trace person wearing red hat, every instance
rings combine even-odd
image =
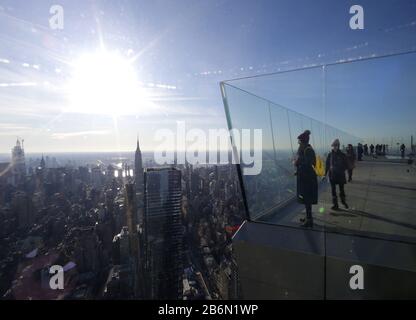
[[[316,163],[315,151],[309,143],[309,140],[311,132],[306,130],[298,136],[298,140],[299,146],[295,163],[297,180],[297,200],[305,205],[306,213],[306,217],[302,226],[307,227],[313,227],[312,205],[318,203],[318,187],[317,176],[314,167]]]

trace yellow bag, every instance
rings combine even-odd
[[[323,161],[319,155],[316,155],[316,166],[315,164],[314,168],[316,175],[321,177],[325,176],[325,170]]]

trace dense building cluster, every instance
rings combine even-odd
[[[0,163],[0,296],[6,299],[218,299],[237,298],[239,294],[237,267],[233,256],[231,237],[245,218],[235,166],[230,165],[212,166],[181,166],[159,167],[150,162],[143,168],[141,151],[138,143],[134,159],[127,159],[119,167],[112,164],[86,164],[78,167],[68,162],[61,166],[55,159],[46,161],[43,156],[37,161],[25,161],[23,141],[18,140],[9,163]],[[50,283],[52,277],[51,268],[54,264],[62,267],[64,278],[64,288],[52,289]]]

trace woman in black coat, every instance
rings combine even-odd
[[[315,152],[309,142],[310,131],[306,130],[305,132],[298,136],[298,140],[299,146],[295,163],[297,169],[296,173],[297,179],[297,200],[305,205],[306,213],[306,217],[303,226],[306,227],[313,227],[312,206],[313,204],[317,204],[318,200],[318,189],[317,176],[313,167],[316,163]]]
[[[337,196],[336,189],[336,185],[338,185],[340,190],[340,194],[341,202],[347,209],[346,197],[345,193],[344,186],[347,182],[346,179],[345,172],[348,168],[348,164],[346,155],[340,150],[340,142],[336,138],[332,144],[332,151],[328,155],[326,161],[326,171],[325,175],[329,174],[329,178],[331,186],[333,206],[331,209],[335,210],[339,209]]]

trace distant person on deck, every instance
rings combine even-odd
[[[346,181],[345,172],[348,167],[347,158],[345,154],[340,150],[340,143],[338,139],[335,139],[331,146],[332,146],[332,151],[328,155],[326,161],[326,166],[325,175],[329,174],[329,178],[331,186],[332,198],[333,205],[331,209],[335,210],[339,209],[336,189],[336,185],[340,185],[339,186],[341,202],[348,210],[348,206],[346,202],[346,197],[345,193],[344,186],[347,182]]]
[[[364,146],[364,155],[368,155],[368,146],[366,143]]]
[[[316,164],[315,152],[309,142],[311,132],[307,130],[298,136],[299,147],[297,152],[297,156],[295,161],[297,181],[297,196],[298,202],[305,204],[306,214],[305,219],[300,219],[303,223],[302,226],[307,227],[313,227],[312,205],[318,203],[318,189],[317,176],[314,167]]]
[[[363,145],[360,143],[359,143],[357,148],[358,160],[358,161],[362,161],[363,151],[364,153]]]
[[[372,156],[374,153],[374,146],[372,143],[370,146],[370,152]]]
[[[404,158],[405,156],[405,150],[406,148],[404,144],[403,143],[400,147],[401,157]]]
[[[353,144],[348,144],[348,146],[346,150],[347,165],[348,175],[348,182],[351,182],[352,180],[353,170],[355,167],[355,158],[356,158],[354,149],[352,145]]]
[[[384,156],[386,153],[386,146],[384,143],[382,146],[382,152]]]

